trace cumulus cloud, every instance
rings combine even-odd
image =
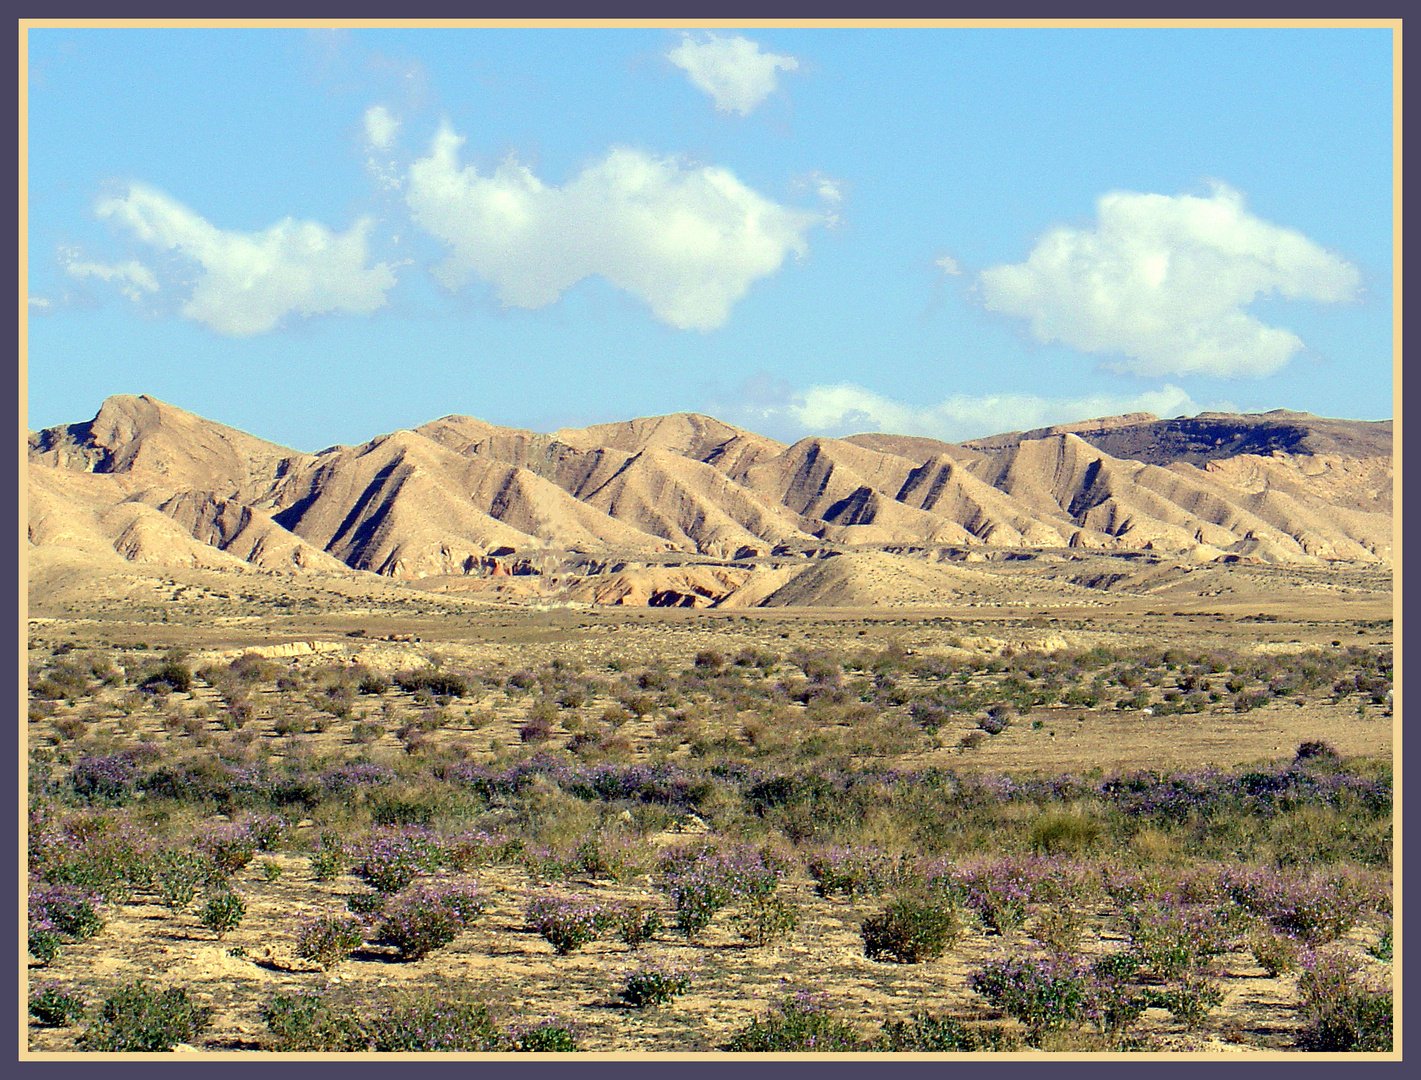
[[[551,304],[578,281],[597,274],[646,303],[657,318],[677,328],[709,330],[722,325],[753,282],[778,271],[788,254],[804,255],[806,231],[821,220],[818,215],[781,206],[752,191],[726,169],[691,166],[631,149],[615,149],[560,187],[545,185],[526,167],[509,158],[488,176],[459,163],[459,150],[465,140],[445,127],[435,136],[429,156],[413,163],[408,172],[407,202],[415,223],[450,247],[447,257],[432,270],[446,288],[456,289],[475,277],[490,282],[504,306],[538,308]]]
[[[377,104],[367,109],[363,116],[366,156],[366,167],[377,186],[386,191],[397,191],[404,185],[401,164],[389,155],[401,124],[400,120],[383,105]]]
[[[159,283],[151,270],[134,259],[120,264],[111,266],[85,261],[71,261],[66,266],[66,271],[72,276],[80,279],[93,278],[115,283],[123,294],[135,302],[139,301],[145,292],[151,293],[159,290]]]
[[[384,304],[386,292],[396,283],[392,268],[383,263],[367,266],[371,221],[363,218],[341,235],[319,224],[286,219],[259,233],[244,233],[219,229],[190,209],[154,189],[134,183],[125,196],[101,201],[95,212],[122,225],[142,241],[195,263],[199,269],[193,293],[182,308],[184,314],[221,334],[243,337],[271,331],[289,314],[308,316],[326,313],[369,314]]]
[[[1028,319],[1033,335],[1042,342],[1060,342],[1085,351],[1124,356],[1112,366],[1144,375],[1264,376],[1281,369],[1304,344],[1287,329],[1268,326],[1246,312],[1243,307],[1262,295],[1335,303],[1355,297],[1361,280],[1357,269],[1294,230],[1270,224],[1247,212],[1241,194],[1220,184],[1206,197],[1113,192],[1099,199],[1094,229],[1059,227],[1042,236],[1024,263],[988,268],[979,277],[987,309]]]
[[[48,311],[53,305],[52,299],[42,297],[30,296],[28,299],[28,305],[30,308],[40,312]]]
[[[778,72],[796,70],[800,64],[795,57],[762,52],[759,45],[743,37],[724,38],[709,33],[706,40],[699,43],[686,34],[680,45],[666,53],[667,58],[686,72],[692,83],[713,98],[717,110],[747,115],[760,105],[777,87]]]
[[[1028,394],[953,395],[933,405],[923,406],[896,401],[854,384],[815,385],[802,392],[783,391],[771,399],[760,388],[735,411],[738,421],[759,430],[775,430],[792,437],[811,434],[842,436],[871,431],[928,437],[954,442],[1016,430],[1025,430],[1110,415],[1144,411],[1166,417],[1196,413],[1201,410],[1186,391],[1172,385],[1133,396],[1098,394],[1067,398],[1051,398]],[[1215,403],[1209,407],[1222,411],[1233,411],[1229,403]]]
[[[961,267],[957,260],[951,254],[944,254],[934,262],[946,275],[957,276],[962,273]]]
[[[373,148],[384,150],[390,149],[401,122],[390,113],[386,106],[376,104],[367,109],[364,115],[364,127],[367,140]]]

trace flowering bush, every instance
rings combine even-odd
[[[342,795],[362,788],[380,786],[390,783],[395,779],[395,772],[387,766],[373,763],[358,763],[344,765],[329,769],[322,774],[321,781],[325,790],[334,794]]]
[[[379,942],[396,946],[402,960],[419,960],[432,951],[448,944],[483,912],[486,903],[482,893],[472,886],[460,885],[425,886],[412,894],[392,901],[386,908],[378,933]]]
[[[497,1026],[486,1003],[456,997],[451,1000],[432,993],[424,993],[395,1004],[367,1018],[362,1026],[362,1034],[369,1049],[379,1052],[486,1052],[505,1049]]]
[[[970,867],[960,875],[960,884],[966,905],[976,913],[989,932],[1004,936],[1019,928],[1026,920],[1029,902],[1034,898],[1034,891],[1042,875],[1042,864],[1039,860],[1006,858]]]
[[[1336,1052],[1390,1052],[1393,1048],[1394,1001],[1392,992],[1358,980],[1361,964],[1340,950],[1309,952],[1302,959],[1298,985],[1302,1000],[1301,1012],[1304,1023],[1298,1035],[1298,1045],[1306,1050]]]
[[[663,1005],[688,990],[693,977],[689,971],[681,967],[649,964],[643,965],[628,972],[624,980],[621,997],[634,1007],[655,1006]]]
[[[1078,1023],[1089,1016],[1090,997],[1085,971],[1057,959],[1013,959],[990,962],[985,968],[969,975],[969,986],[995,1006],[1026,1025],[1028,1042],[1038,1046],[1046,1030],[1068,1027]]]
[[[1287,873],[1268,870],[1226,871],[1221,880],[1221,887],[1235,903],[1248,912],[1266,917],[1277,929],[1311,945],[1319,945],[1339,938],[1354,926],[1366,906],[1365,893],[1342,875],[1327,877],[1303,873]]]
[[[228,825],[211,830],[197,839],[197,850],[208,856],[219,870],[228,875],[233,874],[250,863],[257,849],[257,839],[245,826]]]
[[[762,902],[775,891],[788,868],[771,853],[742,846],[721,850],[705,846],[694,846],[667,853],[662,860],[663,884],[670,894],[677,914],[677,927],[688,939],[706,928],[718,912],[735,901],[750,906],[759,903],[769,912],[772,906]],[[774,917],[784,918],[782,911]]]
[[[311,960],[327,970],[345,959],[361,945],[364,939],[364,927],[360,920],[352,916],[336,914],[327,914],[308,919],[299,924],[296,932],[297,956]]]
[[[101,931],[106,922],[100,911],[102,900],[97,894],[76,886],[61,884],[31,891],[28,904],[28,919],[31,930],[50,931],[80,940],[92,937]]]
[[[1163,978],[1168,979],[1193,971],[1210,958],[1227,949],[1227,926],[1216,910],[1208,907],[1179,905],[1173,897],[1167,896],[1160,900],[1139,904],[1129,915],[1131,950],[1143,964]]]
[[[132,795],[137,785],[140,774],[131,752],[122,752],[106,756],[83,756],[73,767],[69,775],[69,781],[76,795],[92,802],[122,802]]]
[[[613,914],[618,931],[619,938],[634,949],[651,940],[664,929],[664,923],[660,911],[638,904],[633,904],[617,908]]]
[[[613,917],[606,907],[582,896],[569,895],[565,896],[539,896],[531,898],[526,907],[526,914],[532,928],[552,944],[559,955],[567,955],[596,939],[609,925]]]
[[[422,872],[432,871],[440,864],[439,845],[432,833],[422,829],[378,829],[354,853],[357,860],[352,872],[373,888],[383,893],[395,893],[404,889]]]
[[[291,823],[279,815],[268,814],[253,816],[244,822],[243,827],[251,837],[258,850],[265,851],[276,850],[286,842],[291,833]]]
[[[1140,1018],[1148,1004],[1145,996],[1138,992],[1135,985],[1139,972],[1139,959],[1129,952],[1106,954],[1091,965],[1087,983],[1088,993],[1087,1014],[1104,1036],[1112,1040]]]

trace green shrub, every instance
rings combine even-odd
[[[1064,955],[1074,953],[1078,946],[1085,924],[1084,913],[1071,904],[1062,903],[1040,912],[1029,935],[1053,953]]]
[[[141,680],[139,685],[142,690],[155,693],[188,693],[192,686],[192,672],[187,666],[179,661],[167,661]]]
[[[658,965],[644,965],[629,972],[625,977],[620,996],[632,1006],[637,1007],[664,1005],[688,990],[692,979],[690,972],[683,968]]]
[[[62,943],[62,937],[53,930],[30,928],[28,932],[28,951],[42,966],[49,965],[59,954]]]
[[[82,1050],[104,1052],[168,1052],[181,1043],[189,1043],[210,1024],[213,1010],[196,1004],[189,999],[187,989],[178,987],[159,989],[140,980],[123,986],[103,1003],[95,1020],[78,1040]]]
[[[1186,973],[1180,976],[1174,984],[1162,990],[1147,990],[1143,996],[1147,1005],[1167,1009],[1175,1019],[1191,1029],[1201,1026],[1213,1009],[1219,1005],[1223,997],[1222,989],[1216,980],[1197,974]]]
[[[41,1026],[66,1026],[81,1018],[85,1011],[85,1004],[82,998],[65,992],[54,986],[47,986],[32,994],[29,999],[29,1012]]]
[[[903,897],[893,901],[881,912],[864,920],[861,927],[865,956],[870,959],[890,959],[905,963],[918,963],[940,957],[955,940],[961,931],[961,921],[955,906],[943,900],[929,897]]]
[[[1093,847],[1099,839],[1102,831],[1100,823],[1094,819],[1075,814],[1047,813],[1036,818],[1031,825],[1028,838],[1033,850],[1046,855],[1076,853]]]
[[[211,859],[196,852],[178,849],[168,849],[158,856],[154,872],[154,883],[159,896],[165,906],[176,912],[184,910],[195,899],[199,886],[210,879],[216,866]]]
[[[340,873],[344,866],[342,853],[339,849],[323,846],[315,850],[309,857],[310,867],[313,879],[319,882],[328,882],[334,880]]]
[[[379,914],[384,911],[390,899],[389,895],[381,892],[345,894],[344,898],[348,909],[353,913],[360,916],[369,916]]]
[[[1368,947],[1368,953],[1379,960],[1389,963],[1393,960],[1393,930],[1389,924],[1381,935],[1377,943]]]
[[[203,907],[199,916],[202,925],[215,933],[219,941],[228,932],[237,927],[246,913],[246,903],[241,896],[231,890],[223,890],[212,895]]]
[[[290,994],[276,994],[261,1010],[262,1017],[275,1038],[275,1050],[283,1052],[346,1052],[366,1049],[366,1040],[357,1018],[347,1010],[334,1008],[319,994],[307,990]]]
[[[1265,971],[1270,978],[1296,970],[1302,948],[1295,938],[1284,934],[1280,934],[1266,928],[1260,928],[1249,936],[1248,943],[1251,952],[1256,961]]]
[[[754,1020],[735,1034],[723,1048],[732,1052],[815,1052],[819,1053],[850,1052],[864,1049],[864,1040],[853,1026],[833,1014],[821,999],[806,994],[784,998],[769,1014]]]
[[[1020,1048],[1020,1040],[1011,1033],[997,1027],[968,1026],[952,1018],[920,1011],[912,1013],[907,1020],[886,1020],[878,1037],[869,1048],[885,1052],[902,1053],[926,1053],[1008,1051]]]
[[[516,1052],[537,1053],[560,1052],[574,1052],[578,1049],[576,1036],[571,1028],[564,1023],[553,1019],[549,1019],[524,1028],[506,1036],[507,1049]]]
[[[733,915],[733,922],[745,940],[757,946],[763,946],[790,934],[799,926],[800,916],[798,906],[790,899],[774,894],[755,894],[746,898]]]

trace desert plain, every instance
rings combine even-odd
[[[204,1017],[172,1047],[186,1053],[553,1050],[630,1054],[783,1051],[1239,1054],[1380,1049],[1378,1001],[1390,990],[1392,681],[1390,429],[1292,414],[1192,426],[1135,415],[955,447],[876,434],[788,447],[693,416],[533,437],[458,418],[311,456],[284,451],[146,398],[111,399],[93,422],[32,434],[28,618],[31,925],[51,933],[52,956],[28,958],[31,993],[78,1002],[66,1015],[29,1019],[26,1052],[112,1051],[124,1020],[103,1004],[125,985],[181,987]],[[446,929],[412,944],[395,919],[445,895],[478,895]],[[658,1004],[627,993],[638,968],[683,981]],[[97,917],[56,923],[34,899],[52,895]],[[324,952],[312,945],[318,918],[346,926],[347,944]],[[1026,971],[1050,992],[1036,1002],[1004,975]],[[224,897],[240,898],[236,919],[206,913]],[[582,938],[567,935],[576,910],[591,912]]]

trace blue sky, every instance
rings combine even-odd
[[[1392,79],[1389,29],[815,29],[748,26],[736,29],[31,29],[28,50],[29,427],[86,420],[110,393],[145,393],[300,450],[352,442],[456,412],[535,431],[677,411],[702,411],[782,439],[881,430],[956,439],[1119,412],[1294,409],[1370,420],[1392,416]]]

